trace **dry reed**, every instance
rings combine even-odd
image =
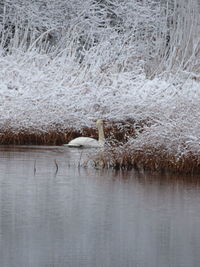
[[[142,132],[145,126],[149,126],[150,122],[148,120],[137,122],[133,120],[128,120],[124,121],[120,121],[110,122],[105,125],[105,134],[108,140],[106,148],[98,154],[92,159],[95,163],[95,165],[105,168],[122,169],[141,169],[155,171],[169,171],[177,173],[200,174],[200,156],[189,151],[180,157],[177,157],[175,150],[173,154],[168,152],[165,147],[153,148],[155,147],[146,146],[138,150],[132,149],[130,145],[127,142],[130,136],[131,137],[137,138],[137,134]],[[96,139],[98,135],[96,128],[86,128],[86,127],[79,131],[75,129],[50,130],[47,132],[36,132],[25,130],[17,132],[10,130],[1,131],[0,138],[0,144],[5,145],[61,145],[68,142],[73,139],[80,136],[88,136]]]
[[[104,163],[103,167],[107,168],[120,169],[127,169],[127,170],[131,169],[146,170],[164,172],[183,173],[192,175],[195,174],[200,174],[200,155],[195,154],[190,151],[180,157],[176,157],[175,153],[170,155],[163,147],[158,148],[150,147],[145,147],[139,150],[134,150],[129,147],[125,145],[120,148],[116,148],[110,147],[105,148],[104,151],[96,155],[95,160],[98,163],[99,160]]]
[[[68,142],[77,137],[84,136],[92,137],[97,139],[98,137],[97,128],[92,128],[84,127],[80,131],[71,128],[59,130],[55,129],[50,129],[44,132],[40,131],[26,130],[17,131],[13,129],[8,129],[4,130],[4,129],[0,130],[0,144],[5,145],[61,145]],[[135,137],[137,131],[142,131],[142,128],[146,121],[137,122],[133,120],[127,120],[125,121],[120,121],[110,122],[105,125],[105,134],[108,139],[116,140],[114,141],[119,142],[125,143],[128,139],[129,136]]]

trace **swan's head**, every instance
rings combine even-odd
[[[96,124],[97,126],[102,125],[103,125],[103,120],[102,119],[98,119],[96,122]]]

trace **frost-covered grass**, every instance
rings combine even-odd
[[[146,79],[144,74],[139,67],[136,72],[110,73],[105,71],[93,72],[88,72],[71,62],[62,63],[62,57],[52,60],[46,55],[42,55],[35,52],[28,53],[21,53],[0,58],[0,110],[1,114],[0,121],[1,131],[11,129],[15,131],[27,130],[32,131],[43,131],[47,132],[53,129],[60,130],[72,128],[79,130],[85,127],[93,127],[96,119],[101,118],[111,121],[133,119],[137,121],[147,120],[151,122],[151,127],[146,128],[141,140],[147,140],[149,135],[151,137],[148,143],[160,140],[162,144],[168,136],[167,142],[177,142],[182,138],[189,141],[199,137],[199,133],[198,118],[200,114],[200,109],[199,104],[200,94],[199,83],[194,80],[183,78],[178,80],[173,77],[165,78],[158,77],[152,80]]]
[[[74,64],[71,67],[70,63],[62,64],[62,57],[52,61],[47,55],[41,55],[33,52],[29,54],[15,54],[15,56],[0,57],[0,110],[1,114],[0,121],[1,129],[7,126],[17,130],[24,129],[47,130],[55,126],[65,129],[71,127],[78,129],[92,126],[93,121],[100,117],[106,120],[120,120],[132,118],[139,121],[146,119],[152,120],[157,127],[183,127],[187,128],[192,137],[195,126],[198,126],[199,107],[198,103],[200,95],[199,83],[191,79],[178,81],[173,78],[164,79],[158,77],[152,80],[146,79],[144,74],[139,69],[138,72],[108,73],[104,72],[90,73]],[[189,127],[188,122],[193,124]]]
[[[130,136],[129,140],[125,143],[113,147],[109,143],[104,150],[97,154],[96,163],[101,162],[105,167],[122,168],[141,168],[153,170],[168,170],[176,172],[200,173],[200,128],[199,124],[200,108],[199,102],[200,98],[199,92],[200,88],[199,83],[189,80],[179,87],[178,85],[171,87],[171,95],[169,95],[169,87],[166,94],[166,85],[164,81],[157,79],[151,82],[147,80],[142,91],[144,90],[145,86],[152,86],[152,94],[147,96],[144,92],[141,102],[136,96],[134,110],[135,118],[146,120],[147,125],[144,124],[142,128],[134,137]]]
[[[42,56],[36,53],[25,54],[23,55],[19,54],[14,56],[0,57],[0,96],[1,94],[0,103],[1,115],[0,120],[1,130],[7,126],[17,131],[23,129],[31,129],[49,131],[53,126],[63,129],[72,127],[76,129],[92,126],[93,121],[100,117],[107,119],[122,119],[133,116],[134,109],[133,107],[135,95],[137,95],[136,86],[142,86],[142,80],[138,78],[145,75],[138,75],[138,77],[131,73],[115,74],[108,74],[104,72],[94,73],[81,68],[73,62],[66,62],[62,65],[62,57],[54,60],[50,60],[47,55]],[[130,86],[134,89],[133,91]]]

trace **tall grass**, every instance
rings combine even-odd
[[[98,139],[98,133],[96,128],[85,127],[78,130],[74,128],[70,128],[62,129],[58,130],[57,128],[53,129],[53,128],[46,131],[41,131],[24,129],[17,132],[17,131],[8,128],[1,132],[0,137],[0,143],[6,145],[31,145],[29,144],[36,145],[61,145],[67,143],[73,139],[77,137],[83,136],[87,136]],[[143,131],[143,128],[146,123],[144,120],[139,122],[131,120],[127,120],[125,121],[113,121],[107,122],[106,126],[104,127],[104,131],[108,142],[114,146],[120,143],[123,144],[128,141],[129,137],[135,137],[138,133]]]
[[[178,157],[177,157],[176,153],[169,153],[164,146],[157,148],[145,145],[144,147],[138,149],[134,149],[126,145],[117,148],[113,147],[106,148],[104,152],[100,152],[92,159],[90,158],[87,163],[91,162],[91,161],[95,163],[95,166],[101,166],[101,168],[112,168],[118,170],[129,170],[134,169],[139,170],[145,170],[163,172],[183,173],[191,175],[196,174],[200,174],[200,155],[196,154],[191,151],[185,153]]]
[[[81,72],[86,76],[77,77],[85,80],[88,76],[107,71],[117,72],[132,71],[139,65],[146,70],[147,76],[151,78],[163,72],[168,73],[176,73],[180,71],[190,71],[198,73],[199,69],[199,61],[198,57],[200,49],[199,42],[200,10],[198,0],[174,0],[128,1],[114,0],[110,1],[86,0],[83,5],[79,0],[74,0],[67,3],[63,0],[47,2],[45,1],[38,1],[34,2],[30,1],[18,0],[10,1],[8,0],[1,3],[0,14],[0,30],[1,50],[4,50],[8,53],[16,53],[16,50],[29,51],[36,51],[50,55],[51,59],[62,56],[60,64],[67,62],[78,62]]]

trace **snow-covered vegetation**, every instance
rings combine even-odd
[[[150,122],[137,137],[128,141],[129,145],[134,151],[148,146],[156,148],[164,147],[167,153],[172,153],[178,158],[190,152],[200,156],[200,129],[199,125],[200,109],[200,4],[198,0],[72,0],[68,1],[62,0],[49,1],[45,0],[1,0],[0,6],[0,133],[11,131],[17,133],[25,131],[31,133],[46,132],[54,130],[65,131],[72,128],[80,130],[84,127],[93,127],[95,119],[100,118],[111,121],[133,119],[137,121],[146,121]]]

